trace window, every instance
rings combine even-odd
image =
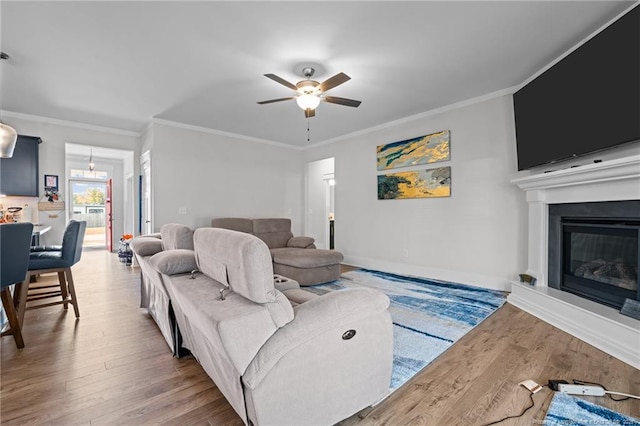
[[[77,169],[70,169],[71,178],[87,178],[103,180],[108,180],[108,173],[105,171],[99,171],[95,170],[93,171]]]

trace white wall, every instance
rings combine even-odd
[[[213,217],[247,217],[251,218],[288,217],[292,219],[293,233],[299,235],[303,227],[303,166],[301,150],[287,148],[218,134],[201,130],[158,123],[154,123],[152,131],[151,156],[153,180],[154,227],[157,232],[164,223],[178,222],[194,228],[209,226]],[[186,208],[186,214],[179,214],[179,208]]]
[[[65,168],[65,143],[75,143],[85,145],[129,150],[133,150],[136,158],[140,156],[139,143],[139,138],[135,133],[101,128],[55,120],[50,120],[32,116],[3,112],[3,121],[15,128],[19,134],[42,137],[43,142],[39,147],[39,176],[40,194],[44,196],[44,174],[58,175],[60,190],[67,205],[67,178]],[[34,220],[37,216],[41,224],[52,225],[52,230],[41,237],[41,244],[60,244],[68,220],[64,212],[56,218],[49,218],[47,214],[43,212],[39,214],[33,214]],[[123,220],[114,223],[114,241],[123,233]],[[37,207],[38,199],[29,197],[28,202],[33,212]],[[10,196],[0,200],[4,205],[12,205]],[[134,175],[139,174],[139,166],[134,163]]]
[[[516,149],[512,99],[509,95],[474,104],[311,149],[304,152],[305,162],[335,156],[335,171],[338,182],[335,188],[336,208],[336,248],[345,254],[345,263],[389,271],[467,283],[491,288],[510,289],[508,280],[513,279],[526,268],[527,209],[524,194],[508,181],[516,175]],[[435,165],[452,167],[452,196],[447,198],[394,200],[377,200],[376,146],[448,129],[451,131],[451,160]]]

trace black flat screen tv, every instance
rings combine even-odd
[[[514,106],[517,148],[518,170],[523,170],[588,154],[640,139],[640,6],[637,6],[526,85],[514,94]]]

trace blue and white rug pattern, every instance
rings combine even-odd
[[[320,294],[330,291],[361,286],[377,289],[385,293],[391,299],[390,310],[394,325],[394,360],[390,391],[394,391],[451,346],[466,333],[504,304],[507,295],[503,292],[454,283],[399,275],[371,270],[359,269],[342,274],[340,279],[330,283],[304,288]]]
[[[549,407],[543,423],[545,426],[590,425],[613,425],[640,426],[640,420],[618,413],[609,409],[584,400],[561,392],[556,392]]]

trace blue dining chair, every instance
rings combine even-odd
[[[9,335],[13,335],[17,348],[24,348],[24,343],[19,319],[11,292],[10,287],[16,284],[21,284],[27,277],[31,239],[33,230],[33,224],[29,223],[4,223],[0,225],[0,294],[9,325],[8,329],[2,332],[2,336]]]
[[[81,259],[83,241],[86,228],[86,221],[79,221],[71,220],[65,230],[61,246],[57,249],[31,251],[29,256],[28,277],[21,285],[18,301],[18,312],[21,323],[27,310],[46,307],[61,304],[67,310],[70,303],[73,307],[76,318],[80,316],[71,268]],[[43,283],[31,282],[30,277],[53,272],[58,273],[58,282],[52,284],[48,282]],[[39,302],[50,298],[59,299],[44,303]]]

